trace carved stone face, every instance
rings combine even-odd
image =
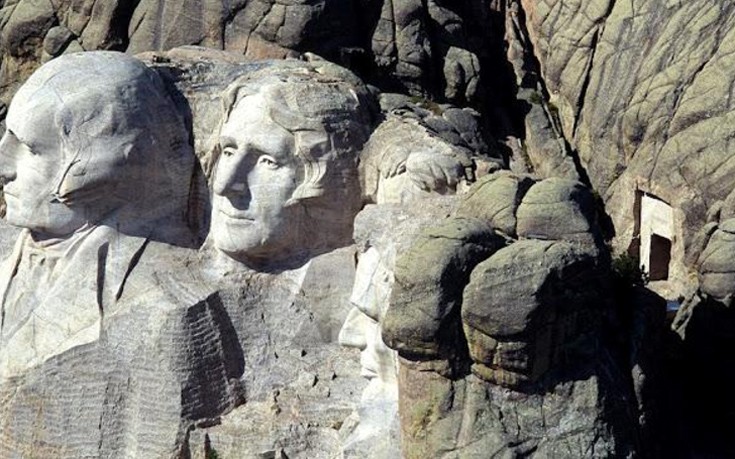
[[[375,248],[371,248],[363,254],[358,262],[353,290],[350,300],[354,307],[350,312],[339,334],[339,343],[345,346],[361,349],[361,375],[369,379],[377,378],[384,383],[396,383],[396,372],[394,352],[387,347],[382,340],[379,320],[381,316],[381,309],[386,307],[390,295],[391,277],[389,272],[381,261],[379,252]]]
[[[92,216],[64,204],[53,197],[63,173],[63,156],[58,133],[52,129],[55,109],[54,104],[28,97],[21,91],[11,104],[7,119],[7,129],[0,143],[0,175],[5,182],[4,191],[7,208],[6,219],[12,225],[30,229],[35,232],[56,236],[66,235],[81,227]]]
[[[302,167],[295,155],[295,139],[293,134],[273,121],[268,114],[270,101],[265,93],[258,93],[244,98],[237,103],[221,131],[220,142],[222,153],[215,172],[214,187],[212,233],[215,247],[233,258],[240,260],[280,257],[284,252],[299,249],[293,246],[298,239],[299,219],[303,218],[302,206],[289,202],[301,179]]]
[[[164,219],[176,228],[182,225],[181,216],[189,198],[189,183],[195,158],[187,141],[188,136],[183,123],[158,76],[137,59],[114,52],[90,52],[64,55],[43,65],[19,89],[9,107],[6,132],[0,142],[0,171],[7,203],[7,219],[10,224],[30,229],[36,238],[64,238],[86,225],[96,225],[104,219],[119,230],[150,235],[153,228],[165,233]]]

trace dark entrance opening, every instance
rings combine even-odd
[[[669,265],[671,258],[671,241],[668,239],[653,233],[651,237],[650,264],[649,271],[649,279],[653,281],[658,280],[667,280],[669,275]]]
[[[635,196],[633,213],[635,217],[634,224],[634,231],[632,240],[628,248],[628,254],[632,256],[636,259],[639,259],[641,250],[641,216],[642,198],[644,194],[641,190],[635,190]]]

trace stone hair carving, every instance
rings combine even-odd
[[[17,93],[8,111],[7,130],[0,143],[0,175],[5,183],[8,222],[25,229],[0,274],[3,322],[0,331],[0,375],[8,377],[63,351],[99,338],[101,316],[109,314],[124,293],[123,288],[151,239],[180,246],[191,240],[184,223],[190,181],[195,160],[182,122],[157,75],[135,59],[119,53],[97,52],[62,56],[37,70]]]
[[[403,203],[437,194],[454,194],[463,183],[467,187],[474,179],[472,174],[473,164],[472,160],[464,151],[434,135],[414,120],[407,119],[391,114],[375,131],[365,147],[360,166],[363,192],[367,201],[379,204],[390,203]]]
[[[370,107],[363,94],[364,90],[347,81],[320,73],[305,63],[302,67],[279,69],[266,69],[248,74],[234,82],[225,93],[226,119],[220,133],[220,153],[213,180],[213,200],[212,237],[215,248],[233,258],[249,265],[269,265],[301,255],[318,253],[347,243],[351,237],[352,220],[360,205],[357,171],[357,159],[370,127]]]

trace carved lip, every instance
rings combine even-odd
[[[368,379],[373,379],[378,377],[378,373],[374,370],[363,366],[361,369],[361,371],[360,375],[365,378]]]
[[[230,219],[240,220],[253,222],[256,220],[255,219],[246,215],[240,214],[234,213],[236,214],[230,213],[226,212],[228,211],[223,210],[219,210],[219,213]]]
[[[360,364],[361,362],[361,370],[360,375],[365,378],[370,379],[377,378],[379,373],[378,372],[377,363],[370,355],[367,351],[367,348],[361,352]]]

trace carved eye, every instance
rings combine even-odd
[[[261,155],[258,160],[258,163],[274,169],[279,167],[279,165],[275,159],[271,157],[266,155]]]
[[[222,155],[226,157],[230,157],[234,156],[235,152],[233,148],[229,147],[226,147],[222,149]]]

